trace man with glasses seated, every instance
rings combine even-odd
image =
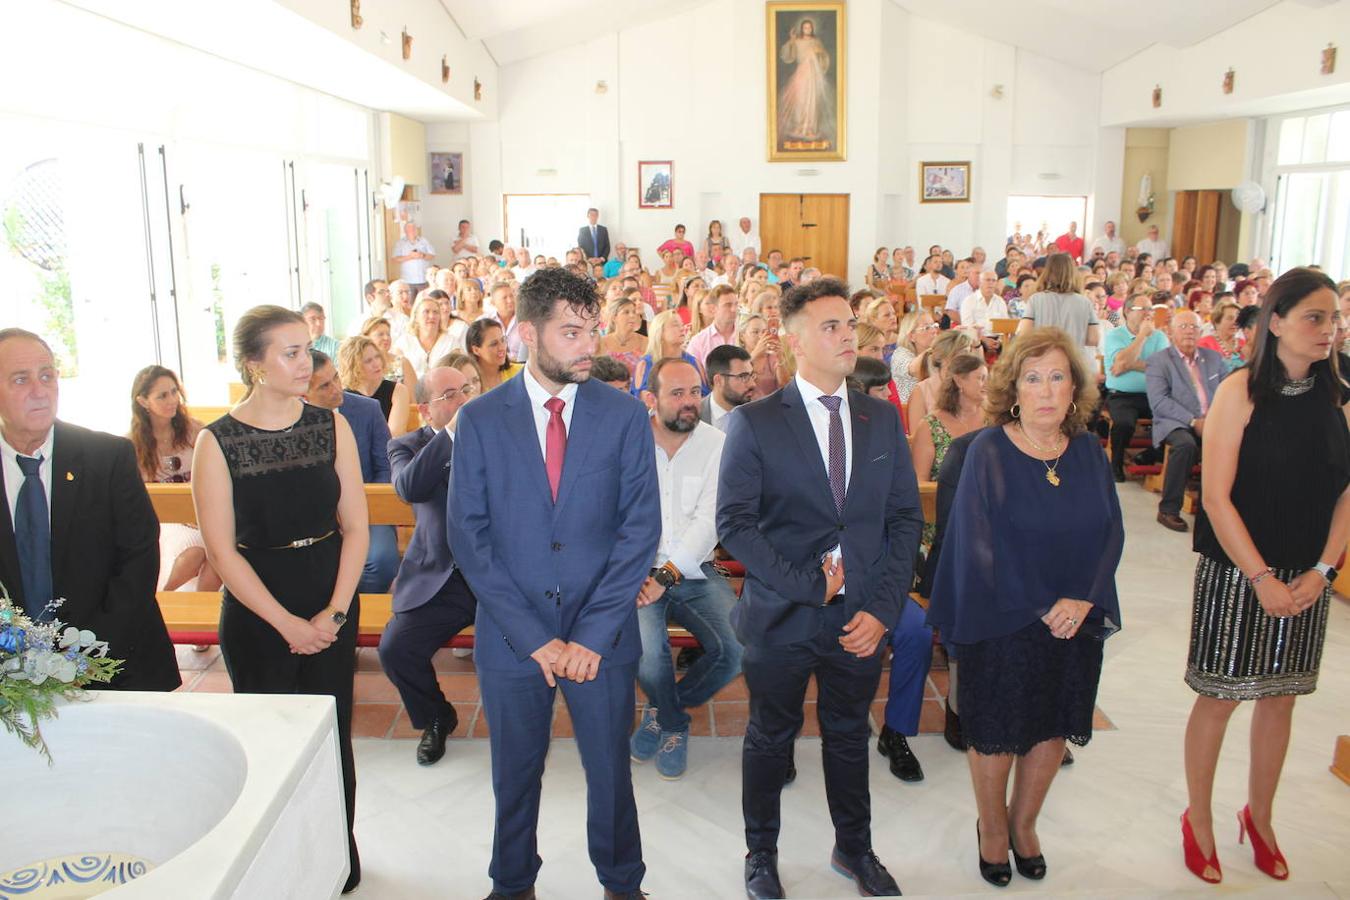
[[[1103,344],[1103,365],[1108,393],[1106,403],[1112,422],[1110,433],[1111,462],[1116,483],[1125,482],[1125,454],[1139,418],[1152,418],[1145,376],[1148,358],[1169,345],[1166,336],[1155,328],[1152,315],[1153,300],[1151,292],[1143,291],[1131,296],[1124,305],[1124,325],[1107,332]]]
[[[700,420],[726,432],[726,416],[732,409],[756,399],[757,389],[750,354],[743,348],[733,343],[712,348],[707,357],[705,367],[711,390],[701,403]]]
[[[444,755],[445,741],[458,724],[457,712],[441,690],[431,660],[437,650],[475,620],[476,601],[450,553],[446,532],[446,508],[453,439],[449,425],[459,409],[473,394],[462,371],[446,365],[431,368],[415,385],[414,397],[425,426],[388,442],[388,454],[396,493],[414,508],[416,525],[393,588],[393,614],[382,635],[378,651],[384,671],[398,689],[413,726],[424,731],[415,753],[418,765],[432,765]]]
[[[1199,457],[1199,445],[1203,435],[1205,418],[1219,384],[1228,373],[1227,365],[1217,351],[1198,346],[1200,323],[1198,315],[1190,310],[1181,310],[1174,314],[1171,324],[1171,347],[1149,358],[1146,375],[1148,400],[1153,414],[1153,446],[1158,447],[1165,445],[1169,448],[1157,521],[1170,530],[1185,532],[1189,527],[1180,514],[1186,486],[1192,469]]]

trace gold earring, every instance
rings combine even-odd
[[[260,385],[265,385],[266,383],[265,374],[263,370],[259,369],[255,370],[254,377],[255,382]]]
[[[1071,401],[1070,415],[1075,415],[1078,409],[1075,401]]]
[[[1010,408],[1009,412],[1013,419],[1017,419],[1020,418],[1020,404],[1014,403]]]

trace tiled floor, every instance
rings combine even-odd
[[[1003,894],[1105,898],[1216,897],[1350,898],[1350,789],[1328,771],[1337,734],[1350,733],[1350,603],[1333,602],[1318,692],[1299,700],[1274,821],[1293,874],[1287,883],[1272,882],[1253,868],[1249,847],[1237,845],[1234,815],[1244,804],[1250,704],[1234,715],[1216,779],[1217,839],[1226,881],[1218,888],[1202,885],[1182,867],[1177,820],[1185,801],[1181,737],[1194,696],[1181,680],[1188,635],[1193,557],[1189,536],[1170,533],[1155,523],[1156,497],[1131,484],[1120,489],[1128,536],[1119,578],[1124,629],[1108,641],[1099,701],[1117,727],[1102,731],[1056,779],[1041,818],[1040,835],[1051,873],[1039,884],[1016,877]],[[358,777],[357,832],[365,870],[358,897],[373,900],[476,900],[488,894],[494,810],[487,741],[455,741],[443,761],[426,769],[414,764],[412,740],[360,739],[356,743]],[[661,781],[651,766],[635,766],[634,779],[647,871],[644,887],[655,898],[743,898],[740,740],[708,736],[691,740],[689,773],[679,782]],[[1001,893],[980,881],[974,858],[974,806],[965,759],[933,733],[911,741],[928,777],[917,785],[897,783],[878,755],[870,755],[873,846],[910,896],[989,897]],[[551,748],[544,783],[538,850],[544,861],[537,887],[542,900],[593,900],[601,895],[585,846],[585,783],[573,741],[560,740]],[[832,836],[821,772],[819,738],[803,737],[797,744],[798,781],[784,792],[780,870],[792,898],[844,898],[856,892],[827,865]],[[718,699],[708,727],[744,728],[745,700]],[[370,717],[375,731],[409,734],[397,708]],[[213,653],[187,661],[204,666],[202,687],[226,687]],[[450,678],[468,672],[467,661],[446,660],[442,674]],[[946,690],[941,671],[932,673],[932,696]],[[363,655],[362,673],[373,671],[373,660]]]

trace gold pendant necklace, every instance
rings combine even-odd
[[[1041,460],[1046,469],[1045,478],[1054,487],[1060,486],[1061,480],[1057,473],[1057,467],[1062,459],[1063,447],[1057,451],[1053,448],[1048,449],[1042,447],[1033,440],[1019,420],[1018,426],[1025,439],[1039,453],[1058,453],[1052,465],[1049,461]]]

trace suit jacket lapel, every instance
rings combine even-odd
[[[0,506],[0,580],[16,603],[22,606],[22,583],[13,524],[10,513],[4,480],[3,469],[0,469],[0,499],[5,501]]]
[[[599,404],[595,398],[585,396],[592,391],[586,387],[592,383],[588,381],[579,385],[574,400],[575,404],[569,429],[563,469],[555,511],[559,510],[567,501],[580,471],[584,470],[586,461],[594,442],[594,438],[599,429]]]
[[[846,510],[854,496],[865,491],[860,483],[870,460],[870,437],[872,429],[870,415],[860,409],[855,395],[850,398],[851,437],[852,441],[852,462],[850,475],[846,489],[845,504]]]
[[[82,449],[77,439],[71,431],[58,421],[55,426],[53,447],[51,530],[52,553],[51,558],[54,573],[63,567],[68,544],[71,525],[76,509],[77,494],[82,482],[82,468],[83,458]]]
[[[829,485],[829,476],[802,396],[794,378],[781,391],[781,401],[785,409],[785,420],[796,439],[807,466],[815,474],[811,480],[817,485],[817,498],[832,515],[835,511],[833,495]]]
[[[504,418],[513,445],[518,448],[524,459],[522,477],[530,478],[534,483],[534,489],[551,498],[543,456],[539,448],[539,442],[534,417],[523,377],[518,376],[497,389],[510,391],[506,402],[507,412]]]

